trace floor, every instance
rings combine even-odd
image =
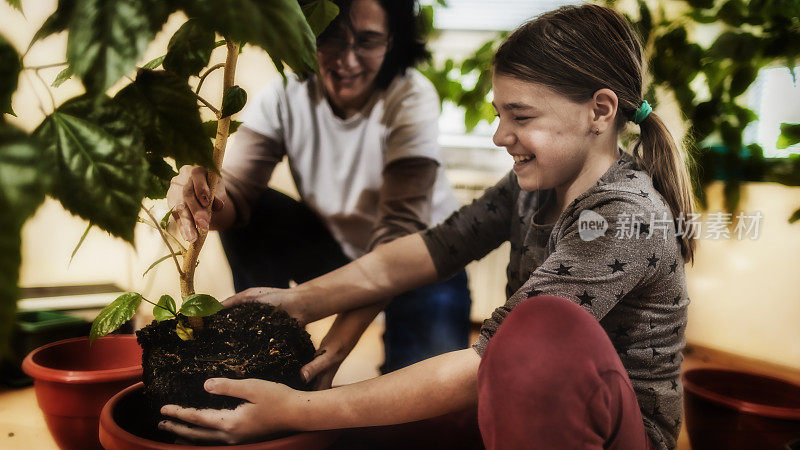
[[[37,406],[32,387],[13,390],[0,388],[0,448],[8,450],[56,450],[57,447],[47,431],[43,416]],[[348,359],[344,362],[335,379],[333,384],[350,384],[379,375],[377,368],[384,358],[381,338],[383,325],[380,316],[366,331]],[[704,348],[689,347],[685,353],[683,369],[705,366],[727,367],[779,376],[800,384],[800,371],[789,369]],[[331,320],[325,320],[309,325],[309,331],[316,345],[330,326]],[[681,433],[678,444],[678,450],[690,450],[690,445],[684,428]]]

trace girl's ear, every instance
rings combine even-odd
[[[616,94],[612,89],[604,88],[595,92],[592,99],[592,130],[599,130],[598,134],[610,129],[613,129],[618,106],[618,98]]]

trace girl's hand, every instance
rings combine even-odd
[[[209,230],[211,222],[211,216],[205,209],[211,200],[211,193],[207,181],[207,169],[203,167],[185,165],[180,168],[179,174],[172,179],[167,194],[168,205],[172,210],[172,216],[176,220],[182,237],[189,242],[194,242],[198,236],[198,231],[205,232]],[[212,211],[219,211],[223,209],[224,201],[214,195]]]
[[[204,387],[210,393],[241,398],[248,401],[233,410],[200,409],[182,407],[177,405],[166,405],[161,408],[161,414],[175,418],[192,425],[188,425],[169,420],[161,421],[158,425],[159,429],[171,432],[183,438],[197,442],[221,442],[232,444],[258,440],[276,432],[292,430],[302,401],[303,392],[294,390],[282,384],[256,379],[248,379],[238,380],[222,378],[214,378],[206,381]]]

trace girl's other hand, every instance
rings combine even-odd
[[[207,391],[213,394],[241,398],[248,401],[232,410],[199,409],[182,407],[177,405],[166,405],[161,408],[161,414],[178,419],[193,426],[169,420],[160,421],[158,428],[175,434],[185,439],[195,442],[222,442],[228,444],[236,444],[258,440],[276,432],[293,430],[304,393],[290,388],[285,385],[258,379],[248,379],[238,380],[223,378],[214,378],[206,381],[204,386]]]
[[[207,181],[207,169],[203,167],[186,165],[181,167],[178,175],[172,179],[167,195],[168,204],[172,211],[172,215],[177,222],[180,233],[187,242],[194,242],[198,237],[198,232],[204,233],[208,231],[211,223],[211,216],[205,209],[211,200],[211,193]],[[220,211],[224,205],[223,199],[214,197],[211,211]]]

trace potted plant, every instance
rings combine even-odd
[[[63,0],[34,36],[29,48],[48,35],[68,30],[66,61],[42,66],[27,66],[18,52],[0,35],[0,206],[4,211],[0,223],[0,349],[6,349],[18,292],[21,226],[48,195],[60,201],[65,209],[102,229],[133,244],[133,230],[138,221],[156,228],[170,252],[152,265],[171,259],[178,269],[182,300],[179,305],[167,295],[154,302],[135,292],[124,293],[100,313],[91,328],[92,353],[101,348],[108,338],[98,340],[131,318],[142,302],[153,303],[156,320],[138,334],[143,349],[145,390],[152,410],[165,402],[196,406],[234,407],[238,400],[211,396],[202,389],[203,380],[216,375],[241,378],[256,376],[302,388],[298,369],[313,358],[314,348],[309,337],[288,314],[267,305],[249,305],[224,310],[214,297],[194,292],[194,272],[206,234],[185,246],[168,232],[169,213],[159,222],[143,204],[144,199],[163,199],[176,168],[189,163],[208,167],[208,185],[214,192],[228,137],[238,126],[230,117],[244,107],[247,93],[235,84],[235,69],[243,44],[264,48],[283,77],[285,64],[301,77],[316,69],[315,40],[339,11],[330,0],[293,0],[220,2],[213,0],[188,0],[105,2],[94,0]],[[19,75],[28,72],[43,80],[39,71],[53,66],[64,66],[52,84],[55,88],[73,75],[81,80],[87,92],[60,105],[40,103],[47,116],[31,135],[6,121]],[[189,18],[170,38],[166,54],[137,68],[143,52],[170,15],[179,10]],[[223,69],[222,99],[218,106],[203,97],[201,89],[209,73]],[[210,55],[216,47],[226,47],[226,62],[209,66]],[[202,122],[200,108],[207,108],[216,118]],[[108,89],[126,77],[130,82],[113,92]],[[11,5],[21,10],[20,0],[8,0]]]

